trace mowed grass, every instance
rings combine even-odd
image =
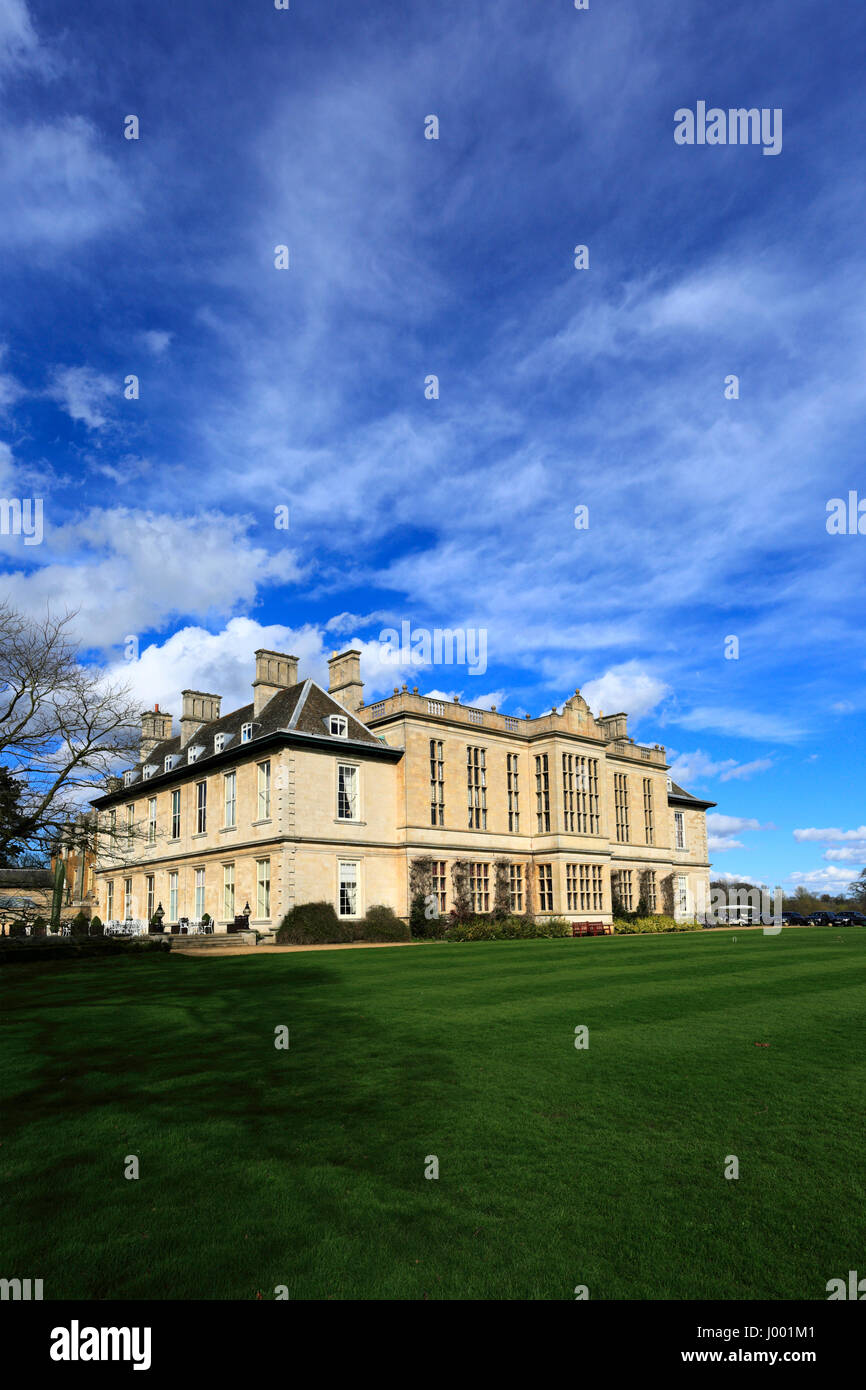
[[[268,1299],[283,1284],[293,1299],[571,1299],[581,1283],[593,1299],[826,1298],[825,1282],[854,1268],[865,1274],[866,930],[833,928],[634,938],[454,944],[336,952],[6,968],[2,1020],[3,1276],[43,1278],[46,1298]],[[278,1025],[290,1028],[289,1051],[273,1047]],[[139,1180],[122,1176],[129,1154],[139,1157]],[[723,1177],[728,1154],[739,1158],[739,1180]],[[439,1180],[424,1179],[426,1156],[438,1157]],[[578,1024],[589,1028],[589,1048],[573,1046]]]

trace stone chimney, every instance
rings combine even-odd
[[[329,683],[328,692],[351,714],[356,716],[363,703],[363,683],[361,679],[360,667],[361,651],[353,648],[339,654],[334,652],[328,662],[329,674]]]
[[[596,722],[601,729],[604,737],[609,740],[627,738],[627,714],[621,712],[616,714],[605,716],[600,713]]]
[[[183,706],[180,722],[180,747],[186,747],[197,728],[220,717],[221,696],[197,691],[183,690],[182,695]]]
[[[256,671],[253,683],[254,697],[254,716],[258,717],[268,702],[280,691],[298,684],[298,657],[261,649],[256,652]]]
[[[142,712],[141,719],[140,761],[144,763],[158,744],[172,737],[172,714],[161,712],[156,703],[154,709]]]

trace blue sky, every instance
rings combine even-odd
[[[719,804],[711,825],[715,872],[818,889],[846,884],[866,862],[864,586],[866,535],[828,535],[827,501],[865,493],[864,8],[798,0],[722,4],[592,0],[586,12],[565,1],[292,0],[288,13],[263,0],[64,4],[0,0],[0,496],[45,500],[42,544],[0,534],[3,591],[28,612],[68,603],[91,657],[126,677],[142,700],[180,713],[178,691],[188,685],[224,693],[224,708],[247,699],[255,647],[290,650],[324,683],[328,653],[351,642],[362,647],[368,699],[402,681],[507,711],[541,713],[580,687],[596,711],[627,710],[637,739],[666,744],[680,782]],[[487,630],[487,670],[437,666],[398,673],[381,659],[379,633],[401,625]],[[673,112],[697,105],[783,109],[783,147],[676,145]],[[589,246],[589,269],[574,269],[575,245]],[[275,246],[289,246],[289,270],[274,268]],[[127,115],[139,117],[139,140],[122,136]],[[140,378],[140,399],[123,398],[128,375]],[[423,138],[429,114],[439,117],[439,140]],[[739,400],[724,398],[728,375],[739,376]],[[425,378],[439,377],[439,400],[425,399]],[[275,508],[289,507],[289,529],[275,529]],[[573,525],[578,505],[589,507],[588,529]],[[130,634],[141,658],[123,660]]]

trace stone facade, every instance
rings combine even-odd
[[[330,693],[297,677],[297,658],[258,651],[253,703],[221,717],[219,696],[185,690],[180,736],[172,735],[172,717],[157,710],[143,714],[141,761],[94,803],[101,817],[96,869],[98,911],[103,918],[149,917],[160,903],[168,922],[209,914],[220,931],[249,905],[250,925],[270,933],[295,903],[325,899],[343,916],[358,917],[375,903],[386,903],[405,919],[410,911],[410,863],[421,856],[435,861],[441,907],[453,906],[451,870],[456,860],[469,861],[476,908],[492,908],[496,861],[507,860],[513,909],[609,922],[614,889],[628,908],[644,897],[651,909],[693,915],[700,885],[709,882],[705,815],[709,805],[671,783],[663,747],[638,745],[628,736],[626,715],[595,716],[577,691],[558,711],[524,719],[425,697],[405,686],[386,698],[364,706],[359,653],[351,649],[330,659]]]

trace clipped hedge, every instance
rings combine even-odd
[[[454,942],[526,939],[547,939],[567,937],[571,935],[571,923],[562,918],[534,919],[516,916],[501,918],[494,918],[486,916],[477,916],[464,921],[450,922],[444,938]]]
[[[326,902],[298,904],[286,913],[276,933],[276,944],[316,945],[321,944],[349,944],[355,942],[379,942],[410,941],[409,927],[386,905],[372,905],[363,919],[350,921],[339,919],[333,906]]]
[[[155,942],[144,939],[125,940],[114,937],[32,937],[0,940],[0,964],[41,962],[50,961],[66,963],[112,956],[123,956],[127,958],[142,958],[155,953],[165,955],[170,949],[170,942]]]
[[[631,919],[614,919],[614,934],[653,934],[694,931],[699,929],[698,924],[693,921],[678,922],[673,917],[663,914],[659,914]]]
[[[409,927],[394,913],[393,909],[385,905],[375,905],[370,907],[363,921],[354,925],[354,939],[359,941],[374,942],[394,942],[411,940]]]
[[[276,943],[281,944],[297,944],[306,945],[347,943],[355,939],[352,924],[340,921],[332,904],[322,901],[296,905],[286,913],[276,933]]]

